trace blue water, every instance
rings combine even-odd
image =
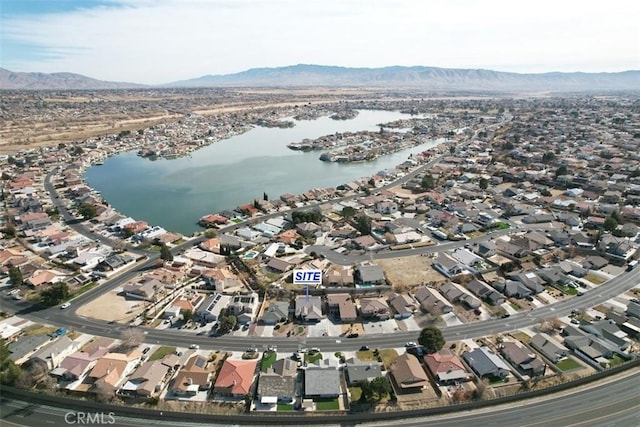
[[[193,152],[191,156],[168,160],[164,159],[153,161],[137,156],[136,151],[118,154],[107,159],[102,166],[93,166],[84,174],[88,185],[99,191],[108,203],[124,215],[188,235],[200,229],[196,222],[203,215],[237,207],[263,197],[265,192],[272,200],[285,193],[297,194],[319,187],[334,187],[362,177],[370,176],[381,170],[393,167],[406,160],[409,154],[423,151],[427,145],[406,150],[365,163],[340,164],[323,162],[318,159],[321,152],[303,152],[290,150],[285,145],[307,138],[312,139],[337,132],[379,130],[378,124],[409,117],[398,112],[362,110],[354,120],[338,121],[325,117],[311,121],[297,121],[294,128],[255,128],[241,135],[217,142]]]

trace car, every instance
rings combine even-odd
[[[8,292],[8,295],[14,295],[20,292],[20,289],[16,288],[17,289],[14,289]]]
[[[415,342],[407,342],[406,344],[405,342],[405,347],[417,347],[418,344]]]
[[[13,301],[14,300],[21,300],[22,298],[23,297],[19,294],[17,293],[12,296]]]
[[[347,335],[347,338],[355,338],[359,337],[359,333],[351,333]]]
[[[60,307],[61,309],[65,309],[70,307],[72,305],[68,302],[63,303]]]
[[[198,349],[200,348],[198,344],[192,344],[188,347],[191,349]]]
[[[632,302],[638,304],[640,304],[640,299],[636,298],[633,298],[629,300]]]
[[[573,318],[572,318],[570,322],[573,324],[578,324],[580,323],[577,319]]]
[[[534,298],[531,296],[526,296],[525,299],[530,302],[533,302]]]
[[[145,347],[142,352],[144,354],[145,354],[150,351],[150,347]]]
[[[509,313],[505,313],[503,314],[502,314],[501,318],[506,318],[510,317],[510,314]]]
[[[577,296],[583,296],[584,294],[584,293],[580,291],[580,292],[577,293]]]
[[[359,351],[368,351],[369,349],[369,347],[365,345],[364,345],[360,347]]]

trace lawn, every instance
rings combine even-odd
[[[96,282],[91,282],[81,287],[75,292],[73,293],[72,298],[75,297],[79,296],[97,286],[99,284]]]
[[[598,285],[604,282],[606,280],[602,278],[601,277],[591,273],[590,273],[586,275],[585,274],[584,279],[594,284]]]
[[[304,358],[306,363],[313,363],[319,360],[322,360],[323,357],[321,353],[320,352],[316,352],[311,354],[307,353],[306,353]]]
[[[385,369],[388,369],[395,361],[398,357],[398,353],[393,349],[384,349],[379,351],[379,354],[385,367]]]
[[[354,387],[349,387],[349,390],[352,402],[356,402],[360,400],[362,394],[362,390],[361,387],[357,386],[352,386]]]
[[[583,366],[578,363],[578,362],[569,357],[568,357],[563,360],[559,361],[556,365],[560,370],[564,371],[568,371],[580,368]]]
[[[277,404],[277,411],[293,411],[294,409],[292,404]]]
[[[522,342],[527,344],[531,341],[531,337],[525,333],[521,332],[514,332],[516,333],[511,333],[510,335],[515,338]]]
[[[268,368],[270,368],[276,360],[277,354],[277,353],[272,351],[268,351],[264,353],[261,363],[261,371],[263,372],[267,372]]]
[[[27,336],[48,335],[56,331],[59,328],[44,325],[40,324],[34,324],[29,326],[24,329],[24,334]]]
[[[615,355],[611,358],[609,360],[610,367],[614,367],[621,364],[625,362],[626,361],[619,356],[620,355],[614,354]]]
[[[496,225],[496,227],[500,230],[505,230],[510,228],[510,225],[508,223],[502,222],[498,222]]]
[[[364,351],[357,351],[356,354],[357,359],[361,360],[362,361],[377,361],[377,359],[374,355],[373,351],[371,350],[366,350]]]
[[[159,360],[163,358],[165,356],[169,354],[175,353],[176,349],[176,347],[164,346],[162,346],[156,350],[149,358],[149,361]]]
[[[317,411],[318,410],[339,410],[339,403],[337,398],[333,399],[323,400],[316,400],[315,402]]]

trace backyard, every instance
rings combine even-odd
[[[582,367],[583,366],[570,357],[568,357],[556,363],[557,367],[564,372],[573,370],[578,369]]]

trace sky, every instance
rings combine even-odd
[[[523,73],[560,72],[614,72],[640,69],[640,2],[635,0],[330,0],[0,0],[0,67],[15,71],[40,72],[72,72],[103,80],[151,84],[165,83],[208,75],[231,74],[253,68],[308,64],[354,67],[380,67],[393,65],[485,69]]]

